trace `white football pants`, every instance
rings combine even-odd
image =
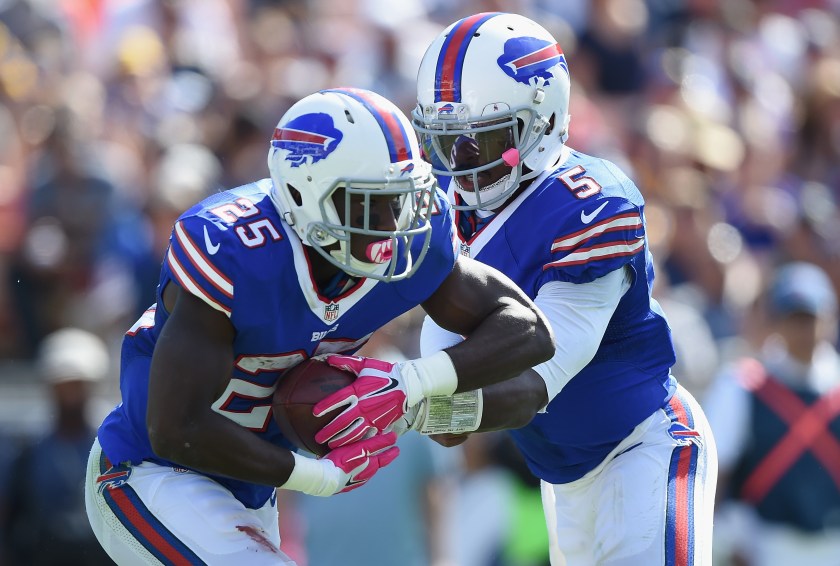
[[[717,457],[714,439],[704,414],[694,398],[680,386],[677,392],[666,407],[657,411],[633,430],[599,466],[577,481],[556,485],[542,482],[542,497],[549,535],[551,566],[710,566],[712,562],[712,528],[717,471]]]
[[[209,564],[213,566],[294,565],[290,558],[279,550],[280,542],[276,501],[273,496],[261,509],[248,509],[226,489],[212,479],[190,471],[144,462],[137,466],[111,466],[95,440],[90,454],[85,485],[86,511],[97,539],[112,559],[120,566]]]

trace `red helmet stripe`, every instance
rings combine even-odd
[[[370,91],[354,88],[339,88],[326,91],[344,94],[360,102],[376,119],[383,131],[389,150],[392,163],[412,159],[407,132],[395,113],[395,107],[386,99]]]
[[[479,13],[461,20],[453,27],[443,44],[438,60],[435,81],[435,102],[444,101],[461,102],[461,91],[460,87],[463,62],[467,47],[474,36],[475,31],[487,20],[500,14],[498,13]]]

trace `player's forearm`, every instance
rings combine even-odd
[[[266,441],[232,421],[208,409],[198,415],[178,415],[158,423],[149,423],[149,434],[153,450],[159,457],[204,473],[219,475],[264,485],[280,486],[286,482],[294,466],[294,457],[290,451]]]
[[[553,331],[541,311],[511,280],[496,270],[477,261],[464,258],[458,261],[452,273],[431,297],[423,303],[423,308],[440,327],[452,333],[467,337],[464,341],[445,350],[452,362],[457,379],[454,390],[446,391],[442,388],[433,394],[447,394],[472,390],[511,378],[551,357],[555,350]],[[430,391],[422,391],[428,397]]]
[[[512,301],[501,306],[461,343],[446,349],[455,367],[458,377],[457,393],[491,385],[515,377],[527,369],[551,358],[555,350],[552,330],[542,313],[535,308]]]
[[[547,404],[548,398],[545,383],[534,370],[527,370],[515,378],[476,390],[449,395],[434,396],[425,398],[405,415],[404,420],[396,425],[395,430],[400,431],[411,429],[426,435],[457,435],[478,431],[486,431],[521,428],[529,423],[541,408]]]
[[[528,424],[542,407],[548,402],[545,382],[534,370],[527,370],[521,374],[509,380],[491,385],[482,389],[483,399],[483,409],[478,431],[488,431],[520,428]]]

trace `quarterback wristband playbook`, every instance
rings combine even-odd
[[[409,408],[419,403],[423,398],[435,396],[450,396],[454,394],[458,383],[457,375],[451,359],[445,351],[441,351],[432,355],[400,363],[399,370],[405,384],[406,392],[406,403]]]
[[[481,422],[483,407],[483,396],[481,388],[473,391],[464,392],[449,396],[434,396],[424,399],[420,406],[417,416],[411,427],[424,435],[471,432],[477,430]]]

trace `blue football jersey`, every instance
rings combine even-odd
[[[669,370],[676,360],[669,327],[657,302],[651,296],[654,278],[653,265],[645,234],[644,201],[636,185],[611,162],[569,150],[569,157],[559,168],[537,179],[488,222],[470,213],[456,212],[461,252],[505,272],[533,300],[542,286],[551,281],[588,283],[626,265],[633,278],[629,289],[621,299],[592,361],[563,388],[543,412],[523,428],[511,431],[533,474],[551,483],[566,483],[579,478],[596,466],[637,425],[665,403],[675,387]]]
[[[333,299],[320,295],[311,274],[311,269],[298,236],[281,218],[270,197],[271,181],[267,179],[211,196],[184,213],[175,224],[158,285],[157,301],[128,332],[123,341],[120,384],[122,401],[106,418],[98,432],[103,451],[111,462],[153,461],[165,465],[177,465],[154,456],[145,424],[148,395],[149,369],[156,341],[169,315],[163,306],[162,293],[166,286],[173,282],[229,317],[236,331],[232,376],[226,390],[211,408],[270,442],[293,449],[273,421],[271,405],[274,390],[286,370],[315,355],[329,353],[353,353],[364,344],[375,330],[427,299],[452,271],[456,257],[457,244],[450,210],[442,191],[435,195],[431,213],[432,239],[426,256],[412,277],[387,284],[371,278],[359,279],[354,286]],[[272,494],[275,486],[262,486],[223,477],[213,477],[249,508],[260,508]]]

